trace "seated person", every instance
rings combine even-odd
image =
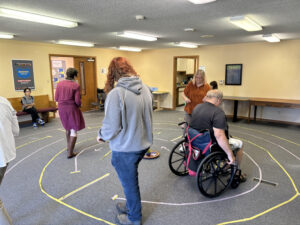
[[[223,149],[228,156],[229,164],[233,164],[235,161],[235,155],[237,158],[237,162],[239,166],[242,160],[243,152],[243,144],[241,140],[236,139],[228,137],[228,129],[227,120],[224,111],[218,107],[221,104],[223,96],[222,92],[218,90],[211,90],[206,93],[205,102],[197,105],[194,109],[192,113],[191,121],[189,125],[193,128],[199,131],[205,129],[209,129],[212,139],[212,143],[218,143],[219,147]],[[246,181],[246,175],[242,175],[239,170],[240,180],[242,182]]]
[[[34,128],[38,127],[37,126],[37,121],[40,125],[44,125],[46,123],[41,119],[40,118],[36,109],[34,106],[34,99],[32,95],[31,97],[31,89],[29,88],[25,88],[24,91],[25,96],[21,98],[23,99],[21,100],[23,111],[28,113],[31,114],[33,125]]]

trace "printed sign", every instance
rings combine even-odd
[[[17,91],[22,91],[26,88],[35,89],[34,79],[33,68],[33,64],[31,60],[12,60],[13,73],[15,89]]]

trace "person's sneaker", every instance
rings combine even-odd
[[[37,123],[33,123],[33,128],[37,128],[37,126],[38,128]]]
[[[43,126],[45,123],[41,118],[40,120],[39,118],[38,123]]]
[[[118,214],[116,218],[116,220],[117,224],[122,225],[140,225],[142,224],[140,220],[136,221],[133,221],[129,220],[128,215],[126,214]]]
[[[128,210],[126,206],[126,203],[120,202],[119,201],[116,205],[117,211],[118,209],[118,213],[123,214],[128,214]]]

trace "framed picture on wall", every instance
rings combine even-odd
[[[226,64],[225,71],[225,85],[241,85],[242,83],[242,64]]]

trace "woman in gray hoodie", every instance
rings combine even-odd
[[[101,127],[98,134],[98,142],[104,141],[108,141],[112,152],[112,163],[117,173],[123,188],[126,199],[126,203],[117,203],[117,208],[119,212],[117,216],[117,222],[120,224],[132,224],[136,225],[141,224],[141,201],[138,180],[138,165],[144,155],[153,143],[152,122],[152,103],[153,99],[150,89],[142,83],[135,71],[126,59],[122,57],[116,57],[111,62],[109,66],[105,90],[108,94],[105,103],[105,116]],[[114,89],[114,82],[118,83]]]

